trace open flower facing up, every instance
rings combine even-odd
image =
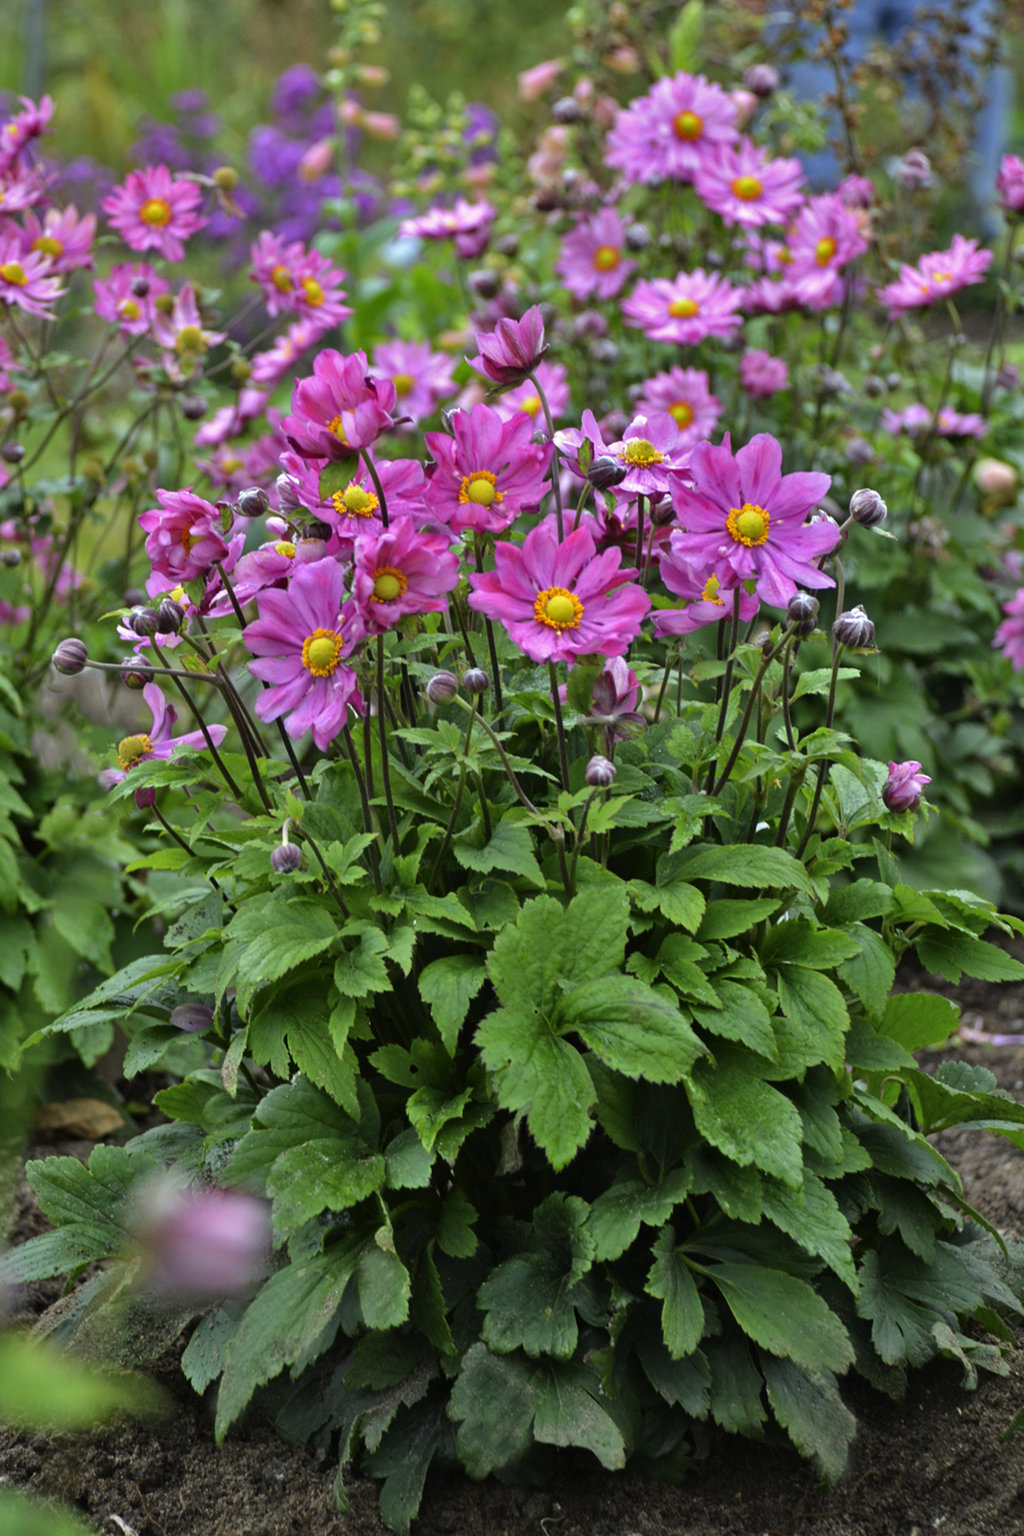
[[[369,373],[365,354],[360,351],[347,356],[333,349],[323,349],[313,360],[313,376],[296,381],[292,396],[292,414],[283,420],[282,428],[295,452],[306,459],[317,458],[335,462],[352,457],[394,424],[396,394],[392,380],[375,378]]]
[[[65,293],[60,278],[56,275],[50,258],[39,252],[24,252],[17,237],[0,238],[0,303],[44,319],[53,319],[52,305]]]
[[[488,405],[476,404],[469,410],[451,413],[452,436],[441,432],[425,434],[425,442],[436,462],[429,470],[425,498],[431,512],[458,535],[470,530],[494,532],[505,531],[521,512],[537,510],[550,485],[546,476],[552,453],[552,446],[533,443],[534,420],[523,412],[506,421]]]
[[[289,313],[312,320],[322,330],[329,329],[351,315],[352,309],[344,304],[343,271],[335,267],[322,255],[299,242],[286,243],[269,231],[263,231],[251,249],[253,280],[259,283],[269,315]]]
[[[636,268],[636,263],[624,257],[625,241],[625,226],[616,209],[605,207],[591,217],[582,219],[571,233],[563,240],[561,253],[555,269],[562,278],[569,293],[579,300],[594,298],[605,300],[615,296]]]
[[[367,534],[356,541],[353,555],[352,596],[359,620],[369,634],[381,633],[392,627],[405,615],[444,611],[448,607],[447,596],[459,583],[459,559],[445,534],[418,531],[410,518],[402,518],[392,522],[388,529],[376,534]]]
[[[832,586],[834,581],[820,570],[817,561],[834,548],[840,532],[832,520],[810,523],[805,521],[831,486],[830,476],[815,472],[781,473],[782,452],[775,437],[760,433],[734,455],[728,433],[720,446],[699,442],[691,453],[691,474],[695,486],[677,491],[673,500],[686,534],[675,548],[692,564],[714,573],[721,588],[728,590],[754,579],[759,598],[774,606],[785,607],[799,586],[815,589]]]
[[[679,274],[673,279],[640,280],[631,295],[622,302],[622,311],[629,325],[643,329],[650,339],[694,346],[710,336],[729,337],[739,329],[743,319],[739,311],[743,293],[718,274],[707,274],[700,268],[692,272]]]
[[[473,259],[481,254],[488,244],[491,226],[497,211],[493,205],[485,201],[471,203],[459,196],[452,208],[435,207],[420,216],[403,220],[399,227],[400,236],[437,240],[450,239],[454,241],[456,254],[463,259]]]
[[[429,343],[393,340],[378,344],[373,353],[372,366],[375,377],[390,379],[396,394],[396,413],[399,425],[410,425],[434,414],[440,403],[454,395],[457,388],[452,377],[455,359],[433,349]]]
[[[100,781],[108,788],[123,782],[129,772],[140,763],[153,760],[168,761],[180,750],[195,751],[207,749],[208,743],[202,731],[196,730],[177,736],[171,734],[178,713],[166,700],[159,686],[153,681],[143,687],[143,697],[151,712],[152,721],[148,731],[123,738],[117,747],[118,768],[103,770]],[[155,792],[152,788],[141,788],[135,794],[136,804],[142,810],[154,804]],[[219,748],[227,733],[223,724],[211,724],[207,729],[214,746]]]
[[[197,211],[202,203],[202,193],[194,183],[184,178],[174,177],[165,165],[161,164],[130,172],[123,183],[117,186],[101,205],[112,226],[131,249],[138,251],[154,249],[172,263],[184,260],[184,242],[207,222]]]
[[[890,762],[888,776],[881,793],[883,802],[888,810],[895,813],[918,810],[926,787],[932,779],[921,771],[922,765],[915,760],[901,763]]]
[[[744,137],[736,147],[725,146],[702,164],[695,181],[696,190],[706,205],[720,216],[726,224],[754,228],[767,224],[783,224],[794,214],[803,201],[804,174],[799,160],[773,157]]]
[[[621,552],[611,548],[597,555],[591,533],[583,526],[559,542],[553,519],[547,519],[528,533],[522,545],[495,544],[495,570],[472,575],[469,607],[501,622],[522,651],[535,662],[570,660],[582,655],[621,656],[627,651],[650,607],[650,597],[633,579],[638,573],[633,569],[621,569]]]
[[[691,182],[714,146],[731,144],[736,138],[737,106],[718,84],[711,83],[702,75],[695,76],[681,71],[671,78],[658,81],[647,95],[638,98],[618,113],[606,144],[605,163],[623,172],[628,181],[650,183],[668,180]]]
[[[894,319],[906,310],[935,304],[948,296],[982,280],[993,259],[992,251],[978,248],[978,241],[956,234],[948,251],[926,253],[915,266],[901,265],[899,279],[877,290],[877,298],[888,306],[889,318]]]
[[[567,443],[571,435],[586,437],[594,443],[595,453],[612,457],[625,472],[625,477],[612,490],[618,500],[631,500],[639,496],[656,497],[670,494],[689,472],[689,451],[674,417],[666,411],[647,417],[638,415],[631,421],[620,439],[607,443],[602,442],[593,414],[586,410],[583,417],[583,431],[578,434],[558,434]]]
[[[813,309],[823,308],[841,301],[845,290],[839,276],[848,264],[866,251],[868,247],[857,212],[847,207],[836,193],[811,197],[795,218],[788,237],[788,276],[798,291],[801,302]]]
[[[354,670],[342,664],[362,638],[350,615],[343,621],[344,571],[336,561],[328,559],[295,568],[287,590],[267,589],[257,597],[259,617],[243,631],[243,642],[256,658],[248,663],[250,673],[271,685],[256,699],[256,712],[260,719],[269,722],[284,716],[284,727],[294,740],[311,731],[316,746],[323,751],[344,727],[350,710],[363,710]]]

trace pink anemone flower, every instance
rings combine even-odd
[[[52,305],[60,299],[65,291],[49,257],[37,252],[24,252],[16,238],[0,241],[0,303],[19,309],[43,319],[54,319]]]
[[[615,296],[636,268],[636,262],[624,258],[625,228],[621,217],[615,209],[606,206],[589,218],[584,218],[563,241],[561,253],[555,269],[562,278],[569,293],[581,300],[596,298],[604,300]]]
[[[799,208],[803,200],[804,173],[798,159],[774,158],[744,137],[735,148],[726,145],[701,165],[695,180],[696,191],[706,205],[720,216],[726,224],[754,228],[767,224],[784,224]]]
[[[282,429],[296,453],[307,459],[318,458],[336,462],[352,457],[394,424],[396,393],[391,379],[374,378],[369,372],[365,355],[361,350],[347,356],[333,349],[324,349],[313,360],[313,376],[298,380],[293,389],[291,414],[282,421]]]
[[[112,227],[118,230],[127,245],[135,251],[154,249],[172,263],[184,260],[184,242],[207,222],[197,211],[202,202],[202,192],[192,181],[173,175],[163,164],[130,172],[123,183],[117,186],[101,205]]]
[[[714,147],[731,143],[737,138],[737,106],[723,89],[702,76],[680,72],[671,78],[659,80],[645,96],[639,97],[617,115],[608,138],[605,155],[606,164],[623,172],[628,181],[649,183],[667,180],[691,182]]]
[[[410,518],[400,518],[380,533],[360,537],[355,543],[352,578],[352,598],[361,621],[369,634],[379,634],[392,627],[405,615],[444,611],[447,607],[447,596],[459,583],[459,562],[446,534],[418,531]]]
[[[877,290],[877,298],[888,307],[889,318],[894,319],[909,309],[931,305],[983,279],[993,259],[992,251],[978,248],[978,241],[955,234],[949,250],[929,253],[922,256],[916,267],[904,264],[897,280]]]
[[[153,573],[171,587],[204,576],[213,565],[225,560],[232,550],[222,534],[220,514],[217,508],[189,489],[173,492],[157,488],[156,494],[159,506],[139,515],[138,524],[147,533],[146,552],[153,566]]]
[[[663,412],[672,416],[679,428],[681,449],[689,449],[697,442],[710,436],[717,425],[722,410],[721,401],[710,393],[708,375],[705,370],[676,367],[659,373],[644,381],[642,387],[643,392],[636,401],[636,411],[648,416]]]
[[[505,530],[521,512],[536,510],[550,486],[546,476],[552,452],[551,446],[533,443],[534,421],[525,411],[506,421],[490,407],[482,403],[451,415],[452,436],[438,432],[425,434],[425,442],[435,461],[424,493],[428,508],[458,535],[470,530],[493,533]]]
[[[194,751],[208,749],[208,741],[200,729],[172,737],[172,729],[177,719],[177,712],[166,700],[161,689],[154,681],[143,687],[143,697],[151,712],[152,720],[149,731],[125,737],[117,747],[118,768],[103,770],[100,781],[109,788],[124,781],[129,772],[140,763],[148,761],[168,761],[180,750]],[[136,804],[142,810],[154,804],[155,792],[152,787],[138,789],[135,793]],[[223,724],[210,724],[207,729],[214,747],[219,747],[228,732]]]
[[[731,337],[743,323],[739,311],[743,293],[718,274],[707,274],[701,268],[689,273],[680,273],[673,279],[639,280],[631,295],[622,301],[621,309],[627,324],[642,329],[650,339],[685,345],[695,345],[709,337]]]

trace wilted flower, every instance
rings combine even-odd
[[[882,789],[882,799],[887,809],[893,812],[916,811],[921,802],[925,786],[931,782],[930,777],[921,772],[921,764],[914,760],[901,763],[890,762],[888,777]]]

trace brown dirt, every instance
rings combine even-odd
[[[1024,1407],[1024,1332],[1009,1357],[1008,1378],[984,1377],[975,1393],[963,1391],[959,1369],[943,1361],[917,1374],[900,1405],[855,1384],[848,1395],[862,1425],[845,1479],[825,1488],[806,1464],[783,1446],[732,1440],[717,1443],[682,1488],[648,1483],[629,1475],[604,1473],[582,1455],[543,1491],[437,1474],[429,1482],[415,1536],[813,1536],[1024,1536],[1024,1432],[1003,1438],[1016,1412]],[[171,1353],[154,1370],[174,1405],[169,1418],[53,1441],[0,1429],[0,1478],[44,1496],[60,1498],[90,1518],[98,1532],[163,1536],[382,1536],[373,1485],[352,1480],[350,1510],[339,1514],[333,1503],[331,1462],[280,1440],[269,1426],[245,1423],[219,1451],[213,1444],[211,1410],[189,1394]],[[1024,1238],[1024,1154],[999,1138],[953,1132],[940,1140],[943,1153],[961,1170],[968,1199],[1004,1232]],[[966,1024],[1008,1032],[1024,1028],[1024,987],[975,988],[961,992]],[[994,1071],[1003,1087],[1024,1098],[1024,1046],[974,1046],[957,1053]],[[40,1229],[40,1217],[25,1200],[18,1236]],[[55,1288],[35,1287],[25,1303],[38,1310],[53,1300]]]

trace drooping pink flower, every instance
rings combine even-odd
[[[595,215],[582,219],[564,240],[555,270],[562,278],[569,293],[579,300],[613,298],[636,268],[636,262],[625,258],[625,226],[616,209],[604,207]]]
[[[786,158],[774,158],[747,138],[742,138],[736,146],[725,145],[703,162],[695,178],[696,191],[706,205],[720,216],[726,224],[754,228],[767,224],[784,224],[802,204],[804,173],[799,161]]]
[[[296,453],[305,458],[318,458],[336,462],[352,457],[394,424],[396,393],[391,379],[374,378],[369,372],[365,354],[360,351],[347,356],[333,349],[324,349],[313,360],[313,376],[296,381],[292,396],[292,414],[284,419],[282,427]]]
[[[156,490],[159,507],[139,515],[138,524],[147,534],[145,548],[153,568],[153,575],[162,579],[161,590],[189,581],[206,574],[212,566],[228,557],[229,545],[222,533],[220,515],[217,508],[189,489],[178,491]]]
[[[248,663],[250,673],[271,685],[256,699],[256,712],[261,720],[272,721],[284,716],[284,727],[294,740],[311,731],[316,746],[324,751],[345,725],[350,710],[363,710],[355,672],[343,663],[362,638],[353,614],[343,619],[344,571],[336,561],[328,559],[295,568],[287,590],[266,589],[257,596],[259,618],[243,631],[243,642],[256,658]]]
[[[452,377],[456,359],[433,350],[429,342],[413,342],[395,340],[378,344],[373,353],[372,368],[376,376],[390,379],[396,392],[396,410],[400,425],[411,425],[434,414],[441,402],[452,397],[458,389]]]
[[[922,772],[922,765],[915,760],[901,763],[890,762],[888,776],[881,792],[883,803],[889,811],[897,813],[917,810],[921,803],[925,786],[931,782],[931,778]]]
[[[650,183],[668,180],[690,182],[715,146],[731,144],[736,138],[737,107],[728,94],[703,76],[682,72],[657,82],[647,95],[637,98],[618,114],[607,139],[605,163],[623,172],[628,181]]]
[[[950,249],[924,254],[916,266],[901,265],[899,279],[877,290],[877,298],[888,307],[889,318],[894,319],[909,309],[935,304],[948,296],[982,280],[993,259],[992,251],[978,248],[978,241],[955,234]]]
[[[996,630],[992,643],[993,648],[1000,649],[1008,657],[1015,671],[1024,670],[1024,587],[1022,587],[1006,602],[1002,605],[1002,610],[1006,617]]]
[[[548,350],[540,307],[535,305],[528,309],[519,320],[506,317],[498,320],[493,332],[479,333],[476,339],[481,354],[472,361],[472,365],[498,385],[509,386],[521,384],[527,379]]]
[[[176,736],[170,734],[178,717],[174,708],[167,702],[161,689],[155,682],[150,682],[142,689],[143,697],[151,712],[152,722],[148,731],[123,738],[117,747],[118,768],[102,770],[100,781],[109,788],[124,781],[131,769],[148,760],[169,761],[179,750],[200,751],[208,748],[207,739],[199,729]],[[155,792],[151,787],[137,789],[135,797],[138,807],[143,810],[153,804]],[[211,723],[207,728],[213,746],[219,748],[227,733],[225,725]]]
[[[1007,154],[1002,157],[996,180],[996,190],[1000,206],[1005,213],[1014,215],[1024,212],[1024,163],[1018,155]]]
[[[760,600],[756,593],[750,595],[742,586],[734,587],[723,598],[721,585],[715,570],[693,560],[687,535],[679,529],[672,529],[668,550],[662,551],[658,569],[662,580],[669,593],[682,600],[684,606],[668,609],[657,609],[652,616],[652,629],[657,636],[681,637],[707,625],[732,616],[737,594],[739,594],[739,616],[742,623],[749,623],[758,611]]]
[[[707,274],[701,268],[689,273],[680,273],[673,280],[659,278],[639,281],[631,295],[621,302],[622,311],[628,325],[643,329],[650,339],[694,346],[709,336],[726,337],[733,335],[742,324],[741,306],[743,294],[719,274]]]
[[[740,361],[740,380],[743,388],[752,399],[766,398],[788,387],[789,381],[788,369],[785,361],[761,349],[753,349],[744,353]]]
[[[608,658],[592,689],[589,722],[604,727],[606,742],[609,746],[616,742],[636,735],[646,729],[647,720],[639,710],[641,688],[636,675],[622,656]]]
[[[468,530],[499,532],[507,528],[522,511],[536,511],[550,486],[546,476],[552,453],[552,446],[533,443],[534,419],[522,412],[506,422],[491,407],[479,403],[468,410],[451,413],[452,436],[439,432],[425,434],[425,442],[436,463],[429,467],[425,498],[432,513],[459,535]]]
[[[666,411],[676,422],[680,432],[680,449],[690,449],[698,441],[709,437],[716,427],[721,414],[721,401],[709,392],[707,371],[676,366],[653,376],[642,383],[642,393],[636,401],[637,411],[648,416]]]
[[[495,545],[495,570],[471,575],[470,607],[503,624],[516,644],[535,662],[571,660],[580,655],[599,654],[609,657],[625,654],[651,605],[646,591],[632,580],[638,573],[633,569],[622,569],[620,551],[609,549],[598,555],[589,531],[581,526],[560,542],[552,519],[547,519],[529,532],[521,546],[500,542]]]
[[[0,237],[0,302],[10,308],[16,308],[43,319],[53,319],[53,306],[62,296],[65,290],[48,257],[37,252],[27,253],[22,250],[17,235]]]
[[[298,242],[286,243],[269,231],[263,231],[251,249],[253,269],[250,277],[260,285],[269,315],[289,313],[305,318],[309,317],[324,330],[332,328],[351,315],[352,309],[343,303],[345,292],[341,285],[344,273],[318,252]]]
[[[839,530],[831,520],[807,524],[806,519],[829,489],[830,476],[815,472],[781,473],[782,451],[775,437],[760,433],[734,455],[728,433],[720,447],[702,441],[692,450],[690,472],[695,485],[677,490],[673,500],[686,536],[679,549],[694,566],[714,573],[722,589],[729,589],[754,580],[759,597],[773,606],[785,606],[799,586],[815,589],[834,585],[832,578],[823,573],[816,562],[835,547]]]
[[[463,259],[476,259],[487,246],[491,227],[497,211],[493,205],[485,201],[471,203],[459,196],[452,208],[437,207],[429,210],[423,215],[403,220],[399,227],[401,237],[415,237],[432,240],[454,239],[456,254]]]
[[[130,248],[137,251],[154,249],[171,262],[180,262],[184,257],[184,242],[207,222],[197,211],[202,202],[202,193],[194,183],[186,178],[173,176],[166,166],[162,164],[130,172],[123,183],[117,186],[101,205],[111,224]]]
[[[144,335],[149,329],[155,312],[154,299],[170,291],[170,283],[146,262],[120,264],[113,267],[106,278],[94,278],[93,285],[95,311],[100,317],[118,325],[122,336]]]
[[[356,611],[366,633],[379,634],[394,626],[404,615],[444,611],[447,607],[447,596],[459,583],[459,561],[446,535],[418,531],[410,518],[393,519],[388,529],[358,538],[354,547],[351,592]]]
[[[51,208],[46,210],[42,221],[30,211],[25,213],[23,229],[27,251],[39,253],[50,260],[53,272],[65,272],[78,268],[91,268],[93,264],[92,250],[96,226],[95,214],[90,214],[80,217],[73,204],[61,209]]]

